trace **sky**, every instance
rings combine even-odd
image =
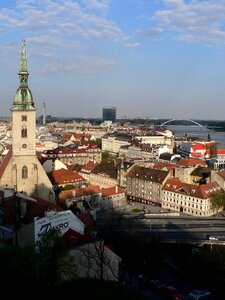
[[[102,108],[117,107],[117,118],[170,118],[199,120],[204,119],[225,120],[225,0],[29,0],[0,0],[0,116],[10,116],[14,96],[19,85],[19,73],[22,39],[25,37],[29,72],[29,84],[39,116],[43,114],[43,103],[46,103],[46,113],[56,117],[71,117],[94,118],[102,117]]]

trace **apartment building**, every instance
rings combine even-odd
[[[95,145],[85,145],[81,146],[71,145],[72,146],[64,147],[60,147],[56,149],[52,150],[46,150],[42,152],[42,157],[50,159],[54,159],[58,158],[59,160],[65,164],[79,164],[83,165],[88,163],[89,161],[93,161],[100,162],[101,160],[101,150]]]
[[[185,183],[181,181],[177,178],[171,178],[173,179],[168,179],[165,183],[162,188],[162,207],[168,209],[176,211],[182,212],[189,215],[203,217],[212,216],[215,212],[212,208],[210,198],[214,195],[224,192],[217,182],[213,182],[201,185],[197,185]]]
[[[170,173],[166,170],[161,170],[148,168],[140,166],[134,166],[128,174],[127,177],[127,200],[134,202],[140,202],[140,203],[157,205],[161,206],[161,190],[162,186],[168,177]]]

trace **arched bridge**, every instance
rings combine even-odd
[[[197,122],[193,120],[187,119],[172,119],[170,120],[169,120],[165,122],[164,122],[159,126],[163,126],[174,121],[187,121],[192,123],[200,127],[206,127]]]

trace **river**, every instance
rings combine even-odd
[[[197,137],[205,139],[208,139],[209,134],[212,141],[213,139],[217,144],[217,148],[220,149],[225,149],[225,132],[222,132],[214,131],[205,127],[201,127],[196,125],[189,125],[191,126],[185,125],[167,125],[166,127],[171,130],[172,130],[176,138],[177,137],[186,137],[184,136],[191,137]]]

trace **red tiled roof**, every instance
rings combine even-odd
[[[56,206],[55,204],[38,197],[33,197],[32,195],[32,198],[36,200],[36,202],[28,201],[26,201],[27,205],[26,212],[25,216],[23,218],[23,222],[27,224],[33,222],[34,217],[43,217],[45,216],[45,212],[51,210],[56,210]],[[3,221],[5,224],[10,224],[14,222],[14,210],[15,210],[14,206],[14,202],[13,198],[12,198],[7,201],[8,202],[0,203],[0,210],[1,208],[4,212]]]
[[[222,154],[225,155],[225,149],[217,149],[216,153],[220,155]],[[207,149],[206,152],[206,154],[210,154],[210,149]]]
[[[75,172],[69,170],[63,169],[59,169],[61,170],[55,170],[50,173],[49,176],[52,181],[53,184],[64,184],[68,183],[68,184],[81,182],[86,180],[82,177],[82,176]]]
[[[72,165],[67,164],[66,167],[67,165],[67,169],[74,172],[74,171],[78,172],[82,169],[83,165],[77,164],[70,164]]]
[[[93,217],[90,212],[81,212],[78,216],[79,219],[84,223],[86,227],[89,232],[95,230],[96,230],[96,225],[94,220]]]
[[[155,169],[162,169],[166,168],[168,170],[174,169],[176,168],[176,164],[172,163],[174,164],[170,163],[158,162],[154,164],[153,167]]]
[[[125,190],[121,187],[120,187],[112,186],[114,187],[104,188],[101,189],[102,195],[104,197],[110,196],[118,194],[125,193]]]
[[[97,162],[93,161],[89,161],[87,164],[82,167],[81,172],[85,172],[90,173],[98,164]]]
[[[178,166],[191,167],[193,167],[199,165],[203,166],[207,166],[207,163],[204,161],[200,159],[190,158],[180,158],[177,163]]]
[[[213,182],[202,185],[196,186],[198,185],[189,184],[181,182],[178,178],[174,178],[172,179],[168,179],[164,185],[162,189],[168,191],[180,193],[199,198],[206,199],[211,197],[216,194],[218,194],[224,192],[224,191],[219,185],[217,182]]]
[[[94,185],[86,187],[82,188],[78,188],[69,190],[62,191],[59,195],[59,200],[64,200],[72,198],[85,196],[92,195],[96,194],[101,193],[101,189],[97,185]]]
[[[220,171],[217,173],[219,176],[225,180],[225,170],[221,170],[223,171]]]

